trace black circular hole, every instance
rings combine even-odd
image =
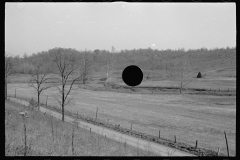
[[[126,85],[127,84],[129,86],[136,86],[141,84],[143,77],[143,73],[141,69],[137,66],[133,65],[131,65],[127,67],[123,70],[122,74],[122,78]]]

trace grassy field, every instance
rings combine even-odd
[[[22,105],[7,101],[5,101],[5,156],[20,156],[24,155],[24,133],[23,120],[21,116],[20,118],[19,112],[24,111],[28,111],[29,115],[26,122],[27,148],[26,156],[157,156],[150,152],[144,151],[137,148],[134,148],[101,136],[94,133],[89,134],[89,131],[77,127],[67,123],[64,123],[56,119],[37,111],[29,109],[29,107],[22,106]],[[72,135],[74,135],[73,146],[74,150],[72,150]]]
[[[70,95],[73,101],[65,108],[86,116],[95,117],[96,110],[98,107],[98,118],[113,124],[119,124],[126,128],[130,128],[132,122],[133,126],[133,130],[135,130],[152,135],[158,136],[159,130],[161,131],[161,136],[170,139],[174,139],[175,134],[177,138],[177,141],[184,142],[188,144],[195,145],[195,141],[198,140],[198,147],[211,149],[216,151],[219,146],[221,153],[227,155],[226,146],[224,136],[224,131],[226,131],[231,155],[236,155],[235,144],[236,146],[236,96],[221,96],[199,95],[176,94],[176,95],[169,94],[151,95],[121,93],[93,91],[81,89],[76,85]],[[8,84],[8,90],[9,94],[13,95],[16,87],[17,90],[17,96],[33,98],[36,99],[36,92],[25,84]],[[51,89],[44,91],[41,97],[41,102],[45,104],[46,96],[48,96],[48,105],[60,106],[59,105],[55,98],[61,98],[56,88],[51,88]]]
[[[185,81],[184,81],[183,85],[188,84],[183,88],[189,88],[204,89],[208,89],[210,88],[214,90],[235,90],[236,92],[236,79],[234,80],[230,79],[216,79],[218,78],[212,79],[203,79],[193,78]],[[164,80],[160,81],[150,81],[142,82],[140,86],[139,84],[139,87],[179,87],[180,85],[180,81],[178,80]],[[123,82],[120,82],[119,85],[127,85]]]
[[[196,78],[196,75],[192,74],[189,75],[191,76],[185,77],[183,84],[184,88],[204,89],[221,90],[229,90],[236,91],[236,70],[234,71],[232,67],[227,67],[223,68],[213,69],[206,71],[211,76],[207,76],[203,78]],[[139,86],[140,87],[180,87],[180,78],[175,76],[166,78],[160,78],[159,76],[155,76],[155,78],[152,78],[146,81],[145,76],[142,82]],[[31,78],[32,77],[28,74],[14,74],[9,77],[9,83],[28,83]],[[121,76],[121,71],[117,70],[119,71],[113,71],[108,80],[109,83],[112,83],[124,86],[126,86],[126,84],[122,81]],[[99,79],[103,78],[102,74],[93,72],[91,76],[92,80],[89,85],[98,85],[99,82],[104,82]],[[47,76],[49,76],[55,78],[59,76],[55,74],[51,74]],[[232,72],[235,73],[235,78],[234,76],[230,76]],[[228,76],[224,75],[229,72]],[[215,73],[218,73],[218,76],[215,75]],[[155,74],[157,75],[157,73],[155,70]],[[76,82],[79,84],[82,82]],[[222,74],[219,73],[224,73]]]

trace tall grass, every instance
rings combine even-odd
[[[23,128],[22,127],[24,122],[18,113],[26,109],[29,113],[29,117],[27,123],[26,135],[27,145],[26,156],[138,156],[149,156],[148,151],[139,150],[139,148],[136,152],[136,149],[123,143],[117,142],[106,137],[98,135],[94,133],[90,133],[86,130],[58,120],[50,116],[43,114],[36,110],[32,110],[27,107],[17,104],[12,102],[6,101],[5,110],[6,111],[5,116],[6,121],[5,122],[5,156],[24,156],[24,150],[25,150],[23,138],[24,136]],[[155,154],[150,153],[150,156]]]

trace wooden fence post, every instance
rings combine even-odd
[[[91,127],[90,129],[90,134],[91,132]]]
[[[175,144],[176,142],[176,136],[174,134]]]
[[[72,155],[74,155],[74,143],[73,145],[74,141],[74,126],[73,124],[72,133]]]
[[[77,119],[78,117],[78,110],[77,112]]]
[[[47,95],[46,101],[46,105],[47,107],[47,103],[48,97]]]
[[[95,122],[97,119],[98,107],[96,111],[96,115]]]
[[[229,158],[229,151],[227,138],[226,132],[224,131],[226,142],[227,149],[228,155]]]
[[[15,99],[16,97],[16,87],[15,89]]]
[[[220,148],[218,148],[217,156],[219,156],[220,150]]]
[[[25,116],[24,119],[24,143],[25,141],[24,146],[25,146],[24,149],[25,147],[24,152],[24,156],[26,156],[27,150],[27,138],[26,129],[25,120]]]
[[[131,132],[132,130],[132,122],[131,124]]]
[[[159,131],[159,139],[160,137],[160,129]]]
[[[196,139],[196,143],[195,148],[197,148],[198,142]]]

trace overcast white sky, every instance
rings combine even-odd
[[[117,51],[122,49],[155,48],[159,49],[198,48],[204,47],[208,48],[223,47],[236,47],[236,5],[233,3],[134,3],[116,2],[114,3],[5,3],[5,51],[14,55],[22,55],[26,52],[28,55],[50,49],[55,47],[72,48],[79,50],[86,50],[102,49],[111,50],[111,46],[115,47]]]

